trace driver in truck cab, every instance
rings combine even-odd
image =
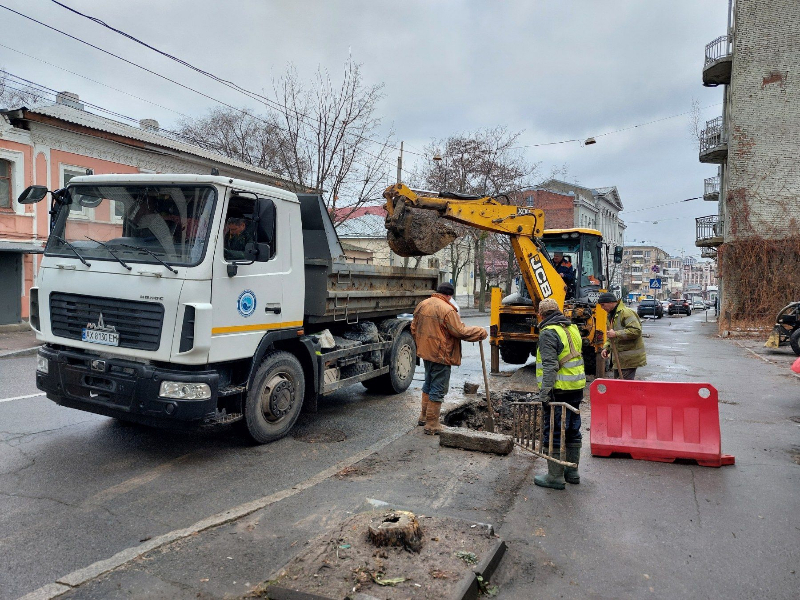
[[[574,297],[576,277],[576,271],[572,264],[569,256],[565,256],[563,252],[557,251],[553,253],[553,265],[555,269],[562,278],[568,289],[567,298],[571,298]]]
[[[474,342],[485,339],[488,335],[485,328],[477,326],[466,326],[461,320],[456,310],[450,302],[454,293],[454,286],[450,283],[442,283],[431,297],[421,302],[415,310],[410,329],[416,343],[418,356],[424,360],[425,379],[422,389],[422,408],[417,424],[425,426],[424,433],[437,436],[442,429],[439,421],[442,401],[449,389],[451,366],[461,365],[461,340]]]

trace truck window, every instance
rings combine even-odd
[[[224,260],[229,261],[245,260],[245,249],[248,243],[256,243],[256,222],[254,217],[256,200],[252,198],[235,196],[230,199],[225,220],[223,235],[224,241]]]

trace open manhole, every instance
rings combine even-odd
[[[495,433],[511,434],[513,430],[513,417],[512,402],[529,402],[536,401],[538,396],[537,392],[531,392],[506,390],[501,392],[493,392],[491,397],[495,414]],[[459,407],[448,413],[443,419],[444,424],[450,427],[463,427],[479,431],[484,431],[487,412],[487,405],[484,397]]]
[[[346,439],[346,435],[343,431],[339,429],[317,426],[295,428],[291,435],[297,441],[308,443],[332,443],[341,442]]]

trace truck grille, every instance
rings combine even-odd
[[[97,323],[101,312],[106,326],[114,326],[119,335],[119,347],[153,351],[159,349],[164,313],[163,305],[154,303],[53,292],[50,296],[50,312],[51,326],[53,334],[65,338],[80,340],[82,336],[82,330],[89,323]]]

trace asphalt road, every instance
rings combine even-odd
[[[73,571],[138,544],[142,540],[185,527],[220,511],[287,489],[385,439],[405,432],[415,424],[422,373],[419,368],[409,391],[396,397],[370,394],[359,384],[320,400],[318,415],[302,415],[291,436],[269,445],[253,446],[231,429],[191,434],[122,424],[112,419],[58,406],[39,394],[34,382],[36,356],[0,359],[0,599],[17,598]],[[452,380],[454,390],[464,379],[480,373],[477,345],[464,344],[470,365],[456,371]],[[322,435],[344,440],[323,445],[302,441]],[[471,324],[488,325],[488,316],[465,319]]]

